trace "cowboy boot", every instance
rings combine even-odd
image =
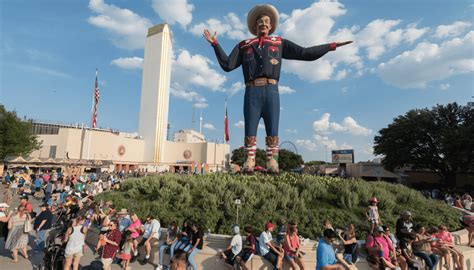
[[[251,174],[254,172],[256,156],[256,148],[257,150],[256,143],[256,136],[246,136],[244,140],[245,161],[243,167],[243,172],[246,173]]]
[[[266,162],[267,168],[267,173],[275,174],[279,174],[278,155],[279,154],[278,145],[279,140],[278,136],[270,136],[266,137],[266,148],[267,164]]]

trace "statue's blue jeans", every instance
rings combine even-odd
[[[278,136],[280,109],[280,100],[279,96],[278,85],[268,84],[267,85],[258,87],[256,86],[246,87],[245,91],[244,102],[245,136],[256,136],[259,122],[262,117],[265,125],[266,135],[269,136]]]

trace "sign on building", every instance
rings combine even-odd
[[[347,150],[332,150],[332,163],[340,163],[338,164],[345,163],[354,163],[354,151],[353,149],[349,149]]]

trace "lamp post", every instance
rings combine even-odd
[[[238,226],[239,222],[239,209],[241,204],[241,200],[237,198],[238,199],[235,199],[234,203],[236,206],[237,212],[236,219],[236,223]]]

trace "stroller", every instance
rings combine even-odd
[[[56,227],[49,231],[45,243],[45,252],[43,260],[43,263],[36,268],[38,270],[59,270],[63,269],[63,263],[65,258],[64,254],[65,248],[61,240],[64,234],[64,230],[60,227]]]

